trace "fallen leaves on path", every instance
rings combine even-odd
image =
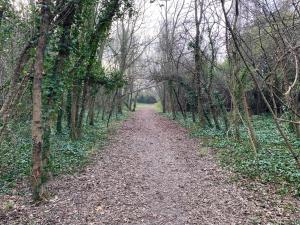
[[[162,117],[150,109],[141,109],[118,130],[116,135],[112,137],[111,144],[93,158],[94,163],[78,174],[61,176],[52,181],[49,185],[49,190],[55,194],[47,203],[38,206],[30,205],[29,196],[0,196],[3,205],[0,211],[0,220],[2,224],[70,224],[74,225],[91,224],[103,224],[112,225],[117,224],[174,225],[197,224],[201,225],[218,224],[226,225],[232,224],[291,224],[300,218],[299,209],[299,201],[290,197],[280,198],[263,187],[258,188],[255,192],[231,181],[231,173],[221,169],[216,163],[208,148],[201,150],[198,140],[189,138],[187,132],[177,124]],[[6,208],[5,202],[13,201]]]

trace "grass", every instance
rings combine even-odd
[[[136,108],[136,109],[147,108],[153,108],[154,106],[154,104],[139,103],[137,103]]]
[[[51,145],[50,168],[54,177],[60,174],[71,173],[86,165],[90,158],[90,154],[104,146],[107,142],[108,135],[111,129],[117,126],[117,122],[127,118],[127,111],[123,115],[119,115],[118,118],[112,116],[112,123],[109,129],[106,126],[106,121],[97,120],[94,126],[84,126],[81,139],[76,141],[70,140],[68,129],[65,129],[61,135],[51,134]],[[27,131],[31,126],[30,121],[22,121],[9,125],[9,129],[12,131],[0,145],[0,194],[9,193],[15,188],[17,182],[25,178],[26,179],[31,173],[31,154],[32,148],[31,133]]]
[[[160,101],[154,104],[155,111],[156,110],[158,112],[162,112],[163,111],[162,108],[162,104]]]
[[[136,107],[137,109],[146,108],[151,108],[158,112],[162,112],[162,107],[161,102],[158,102],[154,104],[147,104],[141,103],[137,103],[137,107]]]
[[[295,161],[289,152],[283,140],[277,131],[270,115],[264,114],[266,115],[253,116],[253,122],[257,137],[262,147],[258,154],[254,154],[249,143],[246,129],[243,125],[240,126],[242,141],[238,142],[231,136],[222,130],[218,130],[208,127],[204,129],[199,128],[198,124],[193,122],[190,116],[185,120],[178,114],[177,119],[180,124],[190,130],[192,136],[199,137],[204,147],[210,147],[218,150],[217,158],[222,166],[228,168],[245,177],[258,180],[262,182],[275,184],[279,193],[282,194],[291,193],[300,198],[300,171],[297,167]],[[295,137],[289,130],[288,127],[283,127],[289,138],[296,152],[300,155],[300,140]],[[171,118],[171,114],[164,114],[168,117]]]

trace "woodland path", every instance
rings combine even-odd
[[[20,207],[18,212],[11,214],[5,224],[52,224],[100,224],[115,225],[119,224],[174,225],[197,224],[201,225],[218,224],[226,225],[233,224],[267,224],[267,221],[275,221],[290,224],[287,220],[296,218],[299,214],[295,213],[283,212],[285,201],[276,199],[272,196],[264,195],[262,191],[258,192],[250,191],[231,181],[229,172],[223,170],[216,164],[211,152],[204,156],[199,155],[199,141],[190,138],[187,131],[174,122],[162,117],[149,108],[144,108],[137,111],[132,117],[128,119],[112,138],[110,145],[93,158],[95,162],[90,165],[82,172],[74,176],[69,175],[60,177],[50,184],[51,191],[57,194],[48,203],[38,206],[28,206]]]

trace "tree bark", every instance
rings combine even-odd
[[[16,68],[15,66],[14,72],[11,79],[9,91],[2,106],[0,110],[0,115],[4,123],[9,119],[10,111],[15,102],[19,99],[13,94],[17,92],[17,91],[20,86],[18,84],[20,79],[20,75],[23,71],[25,66],[28,62],[29,61],[31,56],[30,53],[31,49],[36,46],[36,41],[33,40],[35,39],[31,39],[23,50],[17,61]]]
[[[89,104],[88,117],[88,124],[92,126],[94,125],[95,113],[95,107],[96,95],[97,94],[93,93],[90,100]]]
[[[117,91],[116,101],[117,107],[117,112],[115,113],[120,114],[122,114],[123,113],[122,106],[123,101],[122,96],[122,90],[120,87]]]
[[[33,102],[32,125],[32,138],[33,142],[32,159],[33,166],[32,171],[32,180],[33,200],[41,200],[41,191],[43,171],[42,168],[42,153],[43,141],[42,137],[43,133],[42,124],[42,81],[44,69],[44,54],[46,46],[48,29],[49,29],[50,13],[50,0],[40,0],[41,7],[41,11],[40,13],[41,17],[40,30],[40,35],[37,46],[35,63],[34,68],[35,70],[33,82]]]
[[[59,42],[59,48],[58,55],[55,62],[53,69],[53,79],[57,86],[61,85],[60,83],[65,66],[66,61],[68,58],[70,54],[71,38],[71,27],[74,22],[74,20],[76,8],[75,2],[71,2],[69,8],[68,14],[64,18],[62,25],[62,29],[63,29]],[[62,122],[64,111],[63,102],[59,102],[59,105],[57,115],[57,119],[56,130],[59,135],[62,131]],[[57,94],[54,90],[51,97],[56,103],[59,97],[55,95],[61,96],[62,101],[64,96],[64,93],[59,93]]]
[[[72,94],[71,90],[68,90],[67,95],[66,103],[66,107],[65,112],[66,110],[67,127],[70,128],[71,128],[71,120],[72,114],[71,116],[72,112],[71,114],[72,102]]]
[[[225,0],[221,0],[222,6],[222,10],[225,17],[226,26],[231,34],[234,45],[236,49],[244,64],[251,76],[251,78],[255,84],[261,95],[262,99],[271,113],[275,124],[278,131],[284,140],[287,146],[289,151],[293,157],[296,163],[298,168],[300,169],[300,160],[299,156],[295,150],[294,151],[293,147],[290,142],[289,139],[281,127],[275,114],[261,87],[260,86],[255,74],[248,63],[247,62],[238,43],[237,37],[235,32],[233,28],[231,27],[225,8]],[[253,61],[253,67],[256,68],[256,65]]]
[[[168,81],[168,89],[169,93],[170,103],[172,113],[172,117],[174,121],[176,118],[176,112],[174,100],[173,93],[173,86],[172,81]]]
[[[195,22],[196,30],[195,39],[194,52],[195,72],[196,76],[196,80],[197,86],[196,84],[197,96],[198,114],[200,127],[203,128],[206,126],[206,122],[205,117],[203,104],[204,102],[201,84],[201,59],[200,38],[200,24],[202,16],[203,3],[201,1],[200,8],[200,17],[199,19],[198,8],[198,0],[194,0],[194,4]]]
[[[138,99],[139,92],[137,92],[134,98],[133,109],[132,111],[134,111],[132,112],[136,111],[137,101],[137,97]]]
[[[81,100],[81,107],[78,119],[77,128],[77,134],[78,134],[77,138],[80,138],[81,134],[81,132],[84,116],[85,116],[86,102],[88,96],[89,82],[88,78],[86,77],[83,84],[83,88]]]
[[[73,140],[74,140],[78,139],[79,135],[78,134],[77,124],[78,122],[79,102],[80,96],[79,98],[80,92],[80,86],[79,88],[80,82],[75,81],[74,80],[72,89],[71,106],[71,118],[70,135]]]
[[[163,92],[162,105],[162,109],[163,113],[166,113],[166,89],[165,85],[166,87],[165,82],[164,80],[163,85]]]

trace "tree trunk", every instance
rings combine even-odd
[[[0,9],[0,27],[1,25],[4,12],[4,10],[2,9]]]
[[[174,94],[178,105],[182,115],[185,121],[186,119],[186,114],[183,108],[181,102],[180,104],[180,100],[176,91],[175,88],[173,88]]]
[[[133,110],[133,112],[136,111],[137,100],[138,96],[138,92],[137,92],[134,99]]]
[[[111,117],[112,116],[115,104],[116,97],[118,93],[118,90],[116,90],[111,103],[111,107],[109,113],[107,121],[107,126],[108,128]]]
[[[247,125],[249,137],[252,147],[253,150],[255,154],[256,154],[260,147],[260,146],[255,133],[251,119],[249,111],[249,109],[245,93],[246,92],[242,91],[242,102],[245,116],[245,120]]]
[[[69,128],[71,128],[71,120],[72,114],[71,116],[72,112],[71,114],[72,102],[72,92],[69,90],[68,89],[66,104],[66,110],[65,108],[66,112],[67,126]]]
[[[92,126],[94,125],[94,120],[95,110],[95,106],[96,96],[93,94],[90,100],[88,115],[88,124]]]
[[[122,108],[122,102],[123,104],[122,95],[122,90],[120,89],[118,89],[116,98],[118,99],[116,99],[117,105],[117,112],[115,113],[120,114],[122,114],[123,113]]]
[[[105,101],[103,101],[102,112],[101,120],[103,120],[101,121],[105,120],[106,107],[107,107],[108,98],[107,96]]]
[[[208,91],[208,96],[207,94],[208,98],[210,107],[211,114],[213,118],[214,124],[216,129],[220,130],[220,125],[218,120],[218,116],[217,109],[215,102],[214,102],[212,97],[210,91]]]
[[[163,92],[162,105],[162,109],[163,113],[166,113],[166,89],[165,85],[166,87],[165,82],[163,82]]]
[[[77,122],[78,124],[79,101],[80,90],[79,83],[81,82],[73,82],[72,93],[71,110],[71,127],[70,134],[71,138],[75,140],[78,139],[79,135],[78,136]]]
[[[170,99],[170,103],[171,107],[172,115],[173,120],[177,119],[176,118],[176,112],[174,100],[173,93],[173,86],[172,81],[169,81],[168,83],[169,95]]]
[[[44,67],[44,54],[46,46],[48,29],[49,29],[50,11],[50,0],[41,0],[41,15],[40,32],[40,36],[38,40],[38,45],[36,51],[36,57],[34,69],[35,69],[34,77],[33,82],[33,102],[32,125],[32,138],[33,142],[32,159],[33,166],[32,171],[32,180],[33,200],[41,200],[41,193],[42,179],[43,173],[42,166],[42,153],[43,141],[42,137],[43,133],[42,124],[42,82]]]
[[[58,107],[57,117],[56,126],[56,130],[57,134],[61,134],[62,132],[62,126],[64,111],[64,95],[62,95],[62,99]]]
[[[295,150],[293,148],[287,136],[282,129],[275,114],[262,89],[259,84],[259,82],[256,77],[254,72],[251,69],[245,58],[239,45],[238,42],[236,34],[230,24],[225,8],[225,2],[226,1],[222,0],[222,10],[225,18],[226,24],[226,25],[232,36],[232,39],[235,47],[244,64],[251,76],[251,78],[255,84],[261,95],[262,99],[266,105],[269,111],[271,112],[273,119],[278,131],[284,140],[287,146],[289,151],[293,157],[296,163],[298,168],[300,169],[300,160],[299,156]],[[238,10],[236,10],[236,14],[238,14]],[[256,67],[255,63],[253,66]]]
[[[240,128],[239,130],[240,123],[240,119],[239,115],[240,113],[236,97],[234,93],[231,93],[231,123],[233,126],[235,140],[239,142],[241,141]]]
[[[87,95],[88,97],[89,82],[86,78],[84,81],[82,94],[80,108],[80,113],[78,118],[77,129],[78,139],[81,135],[81,132],[83,121],[85,115],[86,105]]]
[[[75,8],[75,2],[73,2],[69,7],[69,11],[67,15],[64,19],[62,26],[63,31],[60,37],[59,44],[59,49],[58,53],[53,69],[53,80],[56,84],[58,88],[61,85],[60,82],[62,74],[64,70],[66,61],[68,58],[70,54],[71,38],[71,27],[74,22]],[[61,97],[62,101],[58,103],[59,105],[57,115],[57,119],[56,130],[59,135],[62,131],[62,122],[64,111],[63,105],[63,101],[64,93],[58,92],[53,91],[52,95],[54,95],[52,97],[54,101],[53,103],[57,103],[58,98]]]
[[[35,39],[31,39],[23,50],[21,54],[18,59],[10,84],[10,87],[8,93],[0,110],[0,116],[4,123],[8,120],[10,113],[10,111],[15,102],[19,99],[14,95],[20,87],[18,84],[20,79],[20,75],[24,69],[25,65],[27,64],[30,59],[30,57],[31,49],[36,45],[36,41],[33,40]]]
[[[204,102],[201,84],[201,63],[202,65],[201,59],[200,38],[200,27],[202,16],[203,2],[200,3],[200,17],[199,19],[198,8],[198,0],[194,0],[195,20],[196,32],[195,39],[194,54],[195,70],[197,85],[196,87],[197,91],[197,99],[199,123],[201,128],[203,128],[206,126],[206,122],[205,117],[203,104]]]
[[[133,96],[133,81],[130,85],[130,89],[129,102],[129,110],[132,111]]]
[[[197,91],[197,97],[198,95],[197,100],[198,114],[200,127],[203,128],[206,126],[206,121],[205,117],[203,104],[204,102],[202,94],[201,85],[200,87],[199,81]],[[200,79],[199,77],[198,79]]]
[[[298,90],[293,99],[293,109],[297,114],[299,111],[299,103],[298,103],[300,95],[299,91]],[[293,123],[293,126],[295,134],[297,138],[300,138],[300,125],[295,123]],[[292,119],[295,121],[297,121],[298,118],[297,115],[294,114]]]

